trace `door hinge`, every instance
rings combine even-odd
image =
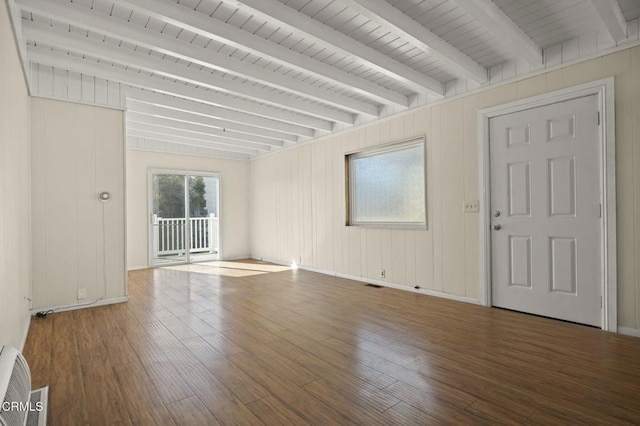
[[[603,308],[603,298],[601,295],[600,300],[600,308]]]
[[[599,218],[602,218],[602,205],[600,202],[599,207]]]
[[[597,113],[597,125],[600,125],[601,123],[601,115],[599,110]]]

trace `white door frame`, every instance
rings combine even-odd
[[[614,77],[603,79],[481,110],[478,113],[479,168],[480,218],[480,302],[486,306],[492,306],[491,293],[491,272],[490,193],[489,121],[493,117],[591,95],[597,95],[601,114],[600,138],[601,172],[600,182],[603,210],[601,226],[602,238],[601,260],[602,264],[602,330],[617,332],[617,266],[616,235],[615,143],[614,88]]]
[[[152,176],[155,174],[171,174],[187,176],[197,176],[217,178],[218,182],[217,200],[218,216],[218,260],[223,260],[222,255],[222,211],[221,207],[222,191],[222,173],[218,172],[197,171],[177,169],[157,168],[147,168],[147,251],[148,265],[151,267],[179,265],[191,263],[189,251],[186,252],[186,257],[184,261],[168,262],[161,265],[154,263],[153,254],[153,237],[152,239],[153,225],[150,219],[153,213],[153,181]],[[189,233],[189,213],[188,208],[185,210],[186,222],[185,233]],[[188,190],[185,186],[185,195]]]

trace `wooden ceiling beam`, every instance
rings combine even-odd
[[[539,66],[543,65],[543,56],[541,48],[528,36],[497,6],[490,0],[455,0],[457,4],[461,7],[490,33],[492,34],[505,45],[513,56],[522,60],[528,63],[532,66]]]

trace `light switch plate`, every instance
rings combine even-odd
[[[466,213],[475,213],[479,212],[479,201],[475,200],[473,201],[465,201],[463,204],[463,211]]]

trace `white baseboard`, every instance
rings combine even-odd
[[[149,269],[151,268],[147,265],[143,265],[145,266],[139,266],[129,267],[128,266],[127,271],[135,271],[140,270]]]
[[[35,308],[31,310],[31,315],[35,316],[37,312],[45,312],[49,311],[60,312],[88,308],[108,305],[113,304],[127,302],[129,297],[119,297],[107,299],[100,300],[92,303],[86,303],[71,305],[67,305],[53,306],[41,308]]]
[[[171,265],[157,265],[151,266],[147,265],[141,266],[128,267],[126,271],[134,271],[148,269],[152,269],[165,266],[176,266],[176,264]],[[238,256],[225,257],[224,259],[210,260],[211,261],[234,261],[238,260],[251,259],[251,255],[240,255]],[[187,263],[178,263],[178,265],[182,265]],[[204,261],[207,262],[209,261]]]
[[[331,276],[387,287],[426,295],[444,298],[457,301],[479,305],[482,305],[480,300],[464,296],[461,296],[443,292],[420,288],[416,289],[408,285],[395,283],[346,274],[305,265],[298,265],[299,269]],[[286,266],[292,266],[289,264],[279,260],[268,258],[260,258],[254,256],[253,259]]]
[[[28,335],[28,334],[30,327],[30,317],[25,323],[24,327],[23,334],[20,345],[18,349],[21,353],[23,352],[26,342]]]
[[[235,256],[225,257],[219,260],[222,261],[233,261],[240,260],[251,259],[251,256],[249,255],[242,255],[238,256]]]
[[[259,261],[276,264],[277,265],[286,266],[290,267],[292,263],[288,263],[280,260],[269,258],[258,257],[254,256],[251,256],[247,258],[249,258],[254,260]]]
[[[620,326],[619,324],[618,329],[618,333],[630,336],[639,337],[640,337],[640,329],[628,327]]]
[[[417,289],[408,285],[360,277],[347,274],[335,273],[336,277],[343,278],[362,282],[411,292],[458,301],[472,304],[481,305],[481,300],[468,297],[428,289],[420,288]]]

